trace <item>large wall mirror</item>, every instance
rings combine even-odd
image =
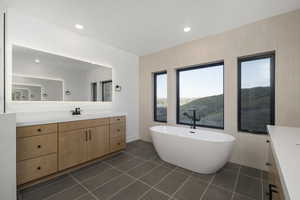
[[[94,102],[103,101],[108,102],[112,101],[112,69],[110,68],[74,59],[40,51],[20,46],[13,45],[12,50],[12,82],[11,97],[12,101],[90,101]]]

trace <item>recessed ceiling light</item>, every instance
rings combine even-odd
[[[35,59],[34,62],[36,63],[40,63],[40,60],[39,59]]]
[[[75,27],[76,28],[81,30],[85,27],[84,26],[80,24],[76,24]]]
[[[184,32],[188,32],[192,30],[191,29],[190,27],[185,27],[184,30]]]

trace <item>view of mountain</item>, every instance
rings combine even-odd
[[[241,98],[241,104],[242,108],[241,115],[242,119],[241,122],[241,126],[243,130],[250,130],[254,128],[257,130],[264,132],[266,131],[266,124],[269,124],[270,120],[270,87],[254,87],[256,88],[242,89]],[[204,124],[207,126],[220,127],[224,127],[224,106],[223,95],[217,95],[208,97],[185,101],[188,103],[181,103],[180,108],[180,122],[190,124],[191,120],[187,118],[184,114],[186,112],[191,114],[191,110],[195,109],[198,117],[200,117],[201,120],[196,123],[200,125]],[[160,105],[164,105],[158,107],[157,113],[159,118],[157,119],[166,120],[166,99],[160,99]]]

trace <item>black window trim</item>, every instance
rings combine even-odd
[[[153,93],[154,91],[153,95],[154,93],[153,97],[154,95],[153,108],[154,110],[153,111],[154,117],[153,115],[153,120],[156,122],[167,123],[167,120],[158,120],[157,117],[157,76],[160,75],[166,74],[167,76],[167,71],[158,71],[160,72],[155,72],[153,73],[153,77],[154,81],[153,79],[154,88],[152,89],[154,89]]]
[[[241,132],[263,135],[264,134],[268,134],[267,132],[263,132],[252,130],[248,130],[242,129],[241,124],[241,66],[242,62],[244,62],[261,59],[268,58],[272,59],[271,60],[270,82],[271,92],[271,107],[270,118],[271,120],[270,125],[274,125],[275,123],[275,55],[276,55],[275,51],[268,51],[270,52],[266,52],[239,57],[238,58],[238,83],[237,87],[238,93],[238,131]]]
[[[179,86],[180,82],[180,78],[179,73],[183,71],[187,71],[192,70],[203,68],[213,67],[221,65],[223,65],[223,127],[210,126],[206,125],[200,125],[196,124],[197,127],[209,128],[218,129],[224,130],[224,120],[225,112],[224,114],[225,108],[224,102],[225,90],[224,92],[225,75],[224,70],[225,72],[225,64],[224,60],[221,60],[217,61],[204,64],[201,64],[183,67],[176,70],[176,123],[182,125],[187,125],[191,126],[192,124],[193,123],[188,123],[180,122],[179,112],[180,110],[180,95],[179,97],[180,92],[180,88]]]
[[[108,101],[104,101],[104,85],[108,83],[112,83],[112,80],[107,80],[105,81],[101,81],[102,89],[102,98],[101,98],[103,102],[107,102]]]

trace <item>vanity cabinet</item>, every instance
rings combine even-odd
[[[119,117],[103,118],[87,120],[82,120],[42,125],[22,127],[17,127],[17,173],[18,185],[34,181],[43,177],[75,167],[79,167],[83,164],[100,158],[111,153],[119,151],[125,148],[126,128],[126,119],[124,115]]]
[[[57,124],[45,124],[47,125],[30,126],[17,128],[17,137],[16,141],[17,151],[17,183],[22,184],[57,172]]]
[[[284,197],[282,187],[280,180],[279,174],[274,157],[272,149],[270,143],[272,142],[268,141],[267,141],[269,144],[268,163],[267,162],[268,170],[268,190],[267,195],[268,195],[270,200],[284,200]]]

